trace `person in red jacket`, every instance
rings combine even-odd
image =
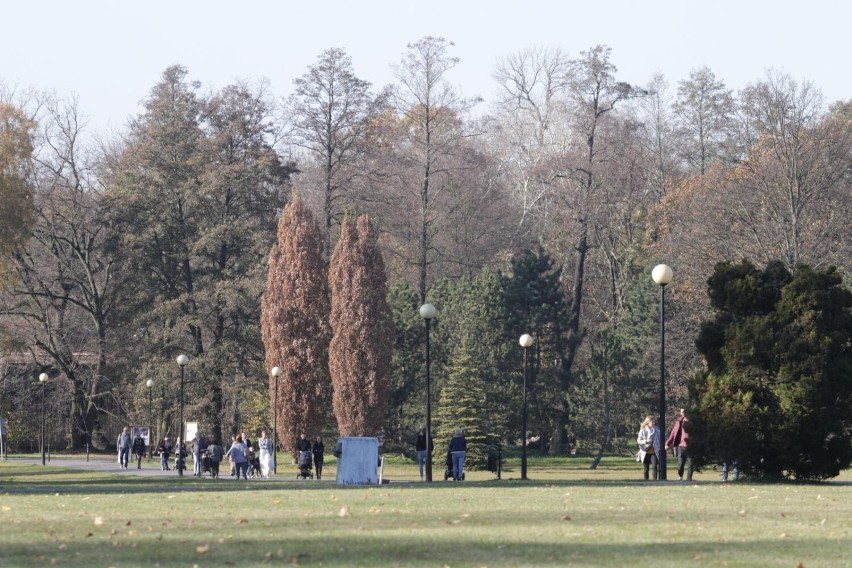
[[[684,468],[686,464],[687,471],[687,481],[692,481],[692,464],[691,459],[688,454],[688,434],[684,428],[684,426],[688,421],[685,414],[685,409],[681,408],[678,417],[675,421],[670,434],[665,444],[665,451],[671,447],[675,447],[675,454],[678,459],[678,470],[679,480],[683,481]]]

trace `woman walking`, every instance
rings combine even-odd
[[[655,422],[653,416],[646,416],[645,420],[642,422],[637,440],[639,447],[639,459],[643,464],[643,473],[645,481],[649,479],[649,468],[652,468],[653,474],[653,481],[658,479],[657,465],[658,463],[657,452],[662,451],[661,442],[661,437],[659,431],[655,426]]]

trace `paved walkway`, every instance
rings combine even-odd
[[[131,475],[147,477],[178,477],[178,472],[173,468],[168,471],[161,471],[159,458],[155,456],[150,462],[145,457],[141,463],[141,468],[137,468],[137,463],[134,459],[129,463],[128,470],[120,467],[116,457],[109,457],[102,454],[88,456],[76,456],[53,455],[46,465],[56,466],[88,471],[94,471],[114,473],[118,475]],[[291,479],[295,474],[295,466],[282,470],[279,463],[279,473],[270,475],[269,480],[279,480]],[[7,462],[20,462],[41,465],[41,458],[19,458],[10,456]],[[220,467],[220,479],[233,479],[228,475],[229,465],[226,460]],[[190,457],[187,461],[188,469],[184,471],[184,476],[193,477],[192,461]],[[250,481],[268,481],[261,478],[255,478]],[[210,479],[210,474],[206,474],[202,477]],[[294,470],[291,475],[289,470]]]

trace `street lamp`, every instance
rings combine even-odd
[[[272,401],[274,418],[272,443],[273,449],[273,473],[277,474],[277,408],[278,386],[278,377],[282,374],[282,370],[276,366],[271,369],[271,373],[274,378],[274,392]]]
[[[149,392],[149,438],[149,454],[148,461],[150,462],[152,458],[153,444],[152,445],[153,431],[152,394],[154,382],[151,378],[146,381],[146,386]]]
[[[41,373],[38,378],[38,379],[42,386],[41,415],[41,450],[42,466],[46,465],[46,457],[45,453],[46,447],[45,439],[46,435],[45,422],[45,388],[49,377],[46,373]]]
[[[660,433],[660,445],[666,432],[665,425],[666,406],[665,393],[665,288],[672,281],[673,275],[672,269],[667,265],[661,264],[654,267],[652,271],[652,278],[654,282],[660,286],[660,301],[661,305],[660,314],[660,378],[659,401],[659,413],[658,430]],[[666,465],[666,455],[665,451],[659,452],[660,448],[657,448],[659,461],[659,480],[667,480]]]
[[[184,436],[184,420],[183,416],[184,404],[184,367],[189,363],[189,358],[185,355],[181,354],[176,359],[181,371],[180,385],[179,416],[180,421],[179,430],[179,444],[176,450],[178,456],[177,465],[178,472],[180,476],[183,476],[184,462],[182,447],[185,443]]]
[[[432,457],[431,414],[431,395],[430,372],[430,322],[435,317],[436,309],[432,304],[427,303],[420,306],[419,313],[425,322],[426,336],[426,441],[426,482],[432,482]]]
[[[521,480],[527,480],[527,390],[528,356],[528,349],[533,345],[534,341],[532,337],[528,334],[523,334],[519,340],[519,344],[523,347],[524,351],[523,393],[522,428]]]

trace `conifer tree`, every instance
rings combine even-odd
[[[327,372],[328,344],[329,340],[327,271],[323,258],[323,238],[319,228],[299,196],[295,195],[284,211],[279,221],[277,242],[270,253],[267,287],[262,303],[262,335],[266,353],[266,369],[279,366],[283,372],[277,381],[278,391],[274,392],[274,379],[270,377],[270,398],[277,407],[278,421],[278,438],[284,448],[293,453],[297,437],[303,432],[311,436],[321,433],[329,405],[330,385]]]
[[[485,406],[486,392],[485,383],[482,378],[481,366],[478,362],[473,345],[473,339],[468,335],[463,335],[451,359],[449,374],[440,391],[439,404],[436,415],[439,426],[436,433],[436,463],[441,463],[444,450],[453,434],[454,429],[459,428],[463,431],[467,444],[465,467],[471,469],[484,469],[487,464],[487,447],[489,436]]]
[[[344,436],[376,435],[381,429],[385,411],[393,346],[395,336],[391,312],[387,302],[387,286],[384,263],[378,245],[378,240],[367,215],[362,215],[355,224],[347,216],[343,221],[340,238],[332,255],[329,277],[331,293],[331,326],[334,333],[329,348],[329,370],[334,387],[333,404],[340,432]]]

